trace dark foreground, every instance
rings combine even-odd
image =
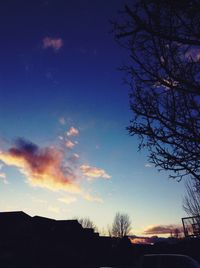
[[[55,268],[74,267],[85,268],[114,267],[134,267],[138,260],[143,254],[156,253],[170,253],[188,255],[192,257],[200,262],[200,239],[195,238],[191,239],[171,240],[170,243],[162,242],[151,245],[133,245],[127,237],[121,239],[117,238],[102,237],[95,233],[93,229],[84,229],[76,220],[62,221],[58,221],[41,217],[32,217],[22,212],[8,212],[6,213],[0,213],[0,267],[5,268]]]

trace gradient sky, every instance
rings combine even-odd
[[[118,0],[101,1],[103,0],[44,1],[40,0],[24,1],[7,0],[0,3],[0,131],[0,211],[22,210],[32,215],[39,215],[59,219],[89,216],[101,230],[111,223],[117,211],[128,213],[132,219],[133,234],[143,234],[146,229],[158,225],[181,224],[181,219],[185,214],[182,209],[182,198],[184,194],[184,184],[168,179],[167,172],[159,172],[148,164],[145,152],[137,152],[138,141],[136,137],[130,137],[126,130],[131,118],[128,102],[129,88],[123,84],[123,74],[116,69],[128,60],[128,53],[116,44],[112,35],[109,20],[117,18],[126,1]],[[52,177],[57,171],[57,179]],[[42,158],[42,166],[38,163]]]

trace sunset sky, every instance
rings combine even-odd
[[[89,216],[100,229],[107,229],[107,225],[112,223],[115,213],[119,211],[130,214],[133,229],[131,233],[143,235],[156,226],[166,231],[167,225],[181,224],[181,217],[186,216],[181,206],[184,193],[184,183],[170,180],[166,172],[159,172],[147,162],[147,155],[144,151],[138,152],[138,141],[136,137],[130,137],[126,129],[131,118],[128,96],[129,88],[123,82],[124,74],[116,69],[129,60],[128,53],[115,42],[111,31],[112,27],[109,21],[118,17],[118,13],[128,1],[116,0],[68,0],[50,1],[41,0],[20,1],[8,0],[0,3],[0,132],[0,211],[22,210],[31,215],[39,215],[59,219],[66,219]]]

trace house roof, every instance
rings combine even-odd
[[[35,221],[49,222],[55,222],[56,220],[50,218],[39,216],[34,216],[31,218]]]
[[[22,211],[10,211],[8,212],[0,212],[0,219],[8,219],[17,218],[21,218],[26,219],[24,218],[28,219],[29,218],[30,220],[31,216],[30,216],[24,212]]]

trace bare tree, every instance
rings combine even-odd
[[[175,228],[173,232],[174,232],[174,237],[178,239],[179,237],[180,239],[181,234],[181,230],[179,228]]]
[[[188,215],[191,216],[200,216],[200,185],[198,181],[192,181],[194,182],[188,181],[187,180],[185,187],[186,185],[186,192],[185,196],[183,200],[183,208]]]
[[[116,40],[129,51],[130,57],[128,64],[120,68],[128,75],[126,81],[129,85],[131,89],[130,96],[130,107],[133,113],[133,117],[128,128],[130,135],[139,137],[139,149],[146,148],[149,153],[149,162],[154,164],[158,168],[170,171],[170,177],[180,180],[185,176],[189,176],[200,181],[200,64],[200,18],[199,14],[200,6],[200,1],[192,0],[173,1],[171,0],[134,0],[131,7],[125,6],[124,11],[118,21],[112,24]]]
[[[95,230],[96,231],[97,231],[97,227],[91,219],[87,217],[83,218],[79,218],[77,219],[80,224],[81,224],[83,228],[91,228]]]
[[[112,226],[109,230],[109,234],[110,236],[119,237],[121,238],[126,236],[130,233],[131,227],[131,221],[129,216],[128,214],[118,213],[120,212],[116,213]]]

